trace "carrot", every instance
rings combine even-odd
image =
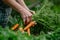
[[[17,24],[13,26],[12,29],[13,30],[14,30],[20,25],[18,24]]]
[[[26,30],[32,26],[35,25],[36,22],[34,21],[31,22],[23,29]]]
[[[23,28],[19,28],[19,29],[23,34],[24,32]]]
[[[30,28],[29,29],[28,27],[27,32],[30,37]]]

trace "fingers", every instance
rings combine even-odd
[[[30,20],[28,16],[27,18],[26,22],[26,26],[28,24]]]
[[[31,13],[34,14],[35,14],[35,11],[30,10]]]
[[[32,21],[32,15],[36,13],[34,11],[33,14],[31,12],[27,11],[27,12],[22,13],[22,17],[25,25],[26,25],[30,22]]]
[[[27,25],[28,23],[32,21],[32,14],[28,15],[26,15],[26,20],[25,24]]]
[[[32,22],[32,14],[28,15],[23,15],[22,17],[25,25],[27,25],[31,20]]]
[[[26,15],[23,14],[22,16],[21,14],[24,24],[26,23]]]
[[[28,16],[26,22],[27,20],[26,24],[27,24],[32,21],[32,15],[30,16]]]

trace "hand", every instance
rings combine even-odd
[[[26,12],[23,11],[23,12],[21,15],[25,25],[29,24],[28,23],[32,21],[32,13],[28,11],[24,11]]]
[[[33,14],[35,14],[35,11],[31,10],[29,11]]]

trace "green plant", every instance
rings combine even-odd
[[[22,32],[19,31],[21,30],[13,31],[10,29],[13,25],[18,24],[19,24],[19,27],[23,27],[23,29],[25,25],[24,24],[20,15],[21,14],[16,13],[18,12],[13,11],[13,15],[12,13],[10,17],[9,15],[9,23],[8,24],[9,28],[6,28],[4,29],[0,27],[0,40],[60,40],[60,13],[57,11],[60,10],[60,9],[57,9],[53,6],[55,6],[53,3],[48,0],[44,0],[41,5],[39,10],[36,10],[36,14],[34,14],[32,18],[34,22],[35,20],[37,24],[33,27],[31,29],[31,33],[30,37],[27,33],[27,32],[22,33]]]

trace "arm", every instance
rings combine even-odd
[[[27,10],[33,14],[35,14],[35,11],[29,9],[26,5],[24,1],[25,0],[17,0],[18,3]]]
[[[18,12],[22,14],[21,15],[25,24],[27,24],[31,21],[32,17],[32,15],[29,11],[22,7],[19,3],[14,0],[3,0],[3,2],[4,2],[14,9]]]
[[[30,13],[18,3],[14,0],[3,0],[4,2],[14,9],[20,13],[22,13],[22,10],[25,14],[25,12]]]
[[[24,1],[25,0],[17,0],[17,2],[25,8],[25,9],[30,10],[26,5]]]

